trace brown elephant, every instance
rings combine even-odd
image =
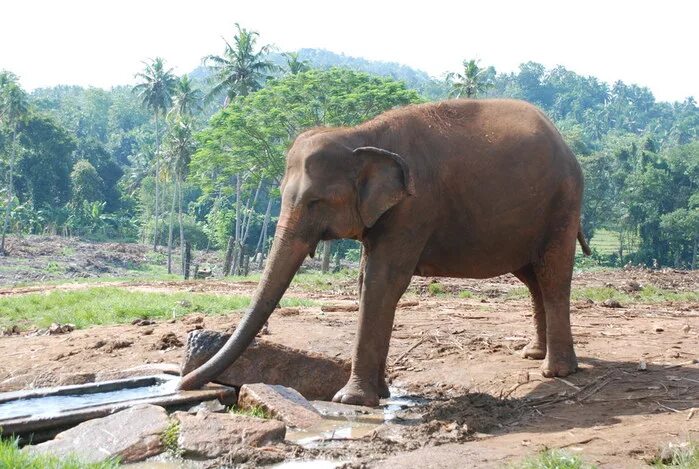
[[[580,165],[552,123],[535,106],[515,100],[453,100],[400,108],[353,128],[317,128],[299,135],[288,152],[282,189],[282,205],[272,250],[251,307],[233,335],[211,360],[181,379],[181,389],[197,388],[214,378],[241,355],[270,316],[306,256],[313,253],[320,240],[349,238],[361,241],[365,249],[360,274],[360,306],[358,332],[353,354],[351,377],[333,400],[352,404],[375,405],[389,394],[384,375],[396,305],[414,275],[483,278],[512,272],[531,290],[536,336],[524,351],[525,358],[544,359],[542,370],[545,377],[566,376],[577,368],[569,317],[570,288],[577,237],[586,253],[590,253],[579,227],[583,181]]]

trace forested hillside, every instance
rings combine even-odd
[[[533,62],[523,63],[517,72],[503,73],[472,60],[464,60],[464,67],[439,79],[399,64],[366,61],[311,48],[284,54],[273,52],[256,33],[239,28],[236,35],[203,59],[203,67],[178,78],[162,58],[147,61],[141,70],[135,70],[135,85],[116,86],[110,90],[64,86],[25,92],[10,70],[0,73],[0,208],[3,218],[3,244],[6,234],[44,233],[136,241],[169,248],[168,268],[175,271],[174,252],[189,242],[196,248],[227,249],[226,271],[238,273],[247,258],[266,252],[278,209],[278,184],[283,171],[284,152],[295,136],[305,128],[323,125],[354,125],[397,106],[452,97],[472,98],[505,97],[524,99],[537,105],[553,119],[581,162],[587,180],[583,220],[586,237],[598,239],[604,234],[608,242],[594,253],[593,261],[605,265],[623,265],[630,262],[656,266],[695,267],[699,238],[699,109],[693,97],[676,103],[658,102],[646,87],[620,82],[606,83],[561,67],[550,69]],[[357,256],[355,244],[345,241],[326,246],[327,256]]]

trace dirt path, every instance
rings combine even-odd
[[[496,467],[546,448],[563,448],[603,467],[639,467],[667,443],[699,438],[699,406],[699,304],[692,302],[629,303],[613,309],[582,299],[573,302],[572,324],[581,371],[565,379],[543,379],[539,373],[539,363],[519,358],[519,351],[533,334],[529,301],[517,293],[520,285],[511,275],[485,281],[465,280],[441,280],[445,294],[434,296],[427,293],[430,279],[416,279],[397,313],[389,357],[389,372],[393,386],[432,399],[423,410],[426,423],[407,428],[403,440],[377,439],[353,443],[335,443],[331,451],[358,460],[380,461],[384,467],[454,467],[454,460],[461,466]],[[187,331],[201,326],[224,331],[240,319],[239,314],[213,317],[189,316],[147,326],[128,325],[96,327],[59,336],[16,336],[0,338],[0,390],[98,379],[113,376],[112,372],[147,363],[179,363],[183,350],[170,334],[184,342]],[[349,359],[356,328],[356,312],[322,312],[320,306],[272,315],[268,340]],[[576,274],[574,287],[606,287],[625,290],[631,282],[679,292],[696,291],[699,286],[698,273],[637,271]],[[200,282],[123,282],[109,285],[150,290],[252,294],[254,282]],[[322,304],[354,301],[354,285],[348,282],[325,291],[308,292],[295,286],[293,295],[311,297]],[[0,295],[28,293],[26,289],[0,289]],[[473,293],[472,298],[459,298],[456,293],[467,290]],[[49,289],[77,287],[53,285]]]

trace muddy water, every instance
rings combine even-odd
[[[111,391],[81,394],[50,396],[21,399],[0,403],[0,421],[5,420],[26,417],[47,417],[59,415],[64,412],[105,404],[175,394],[178,380],[172,379],[156,385],[133,388],[129,388]]]

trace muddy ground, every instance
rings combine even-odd
[[[397,313],[388,362],[391,385],[402,392],[428,398],[428,402],[417,410],[423,419],[350,441],[328,441],[314,449],[292,447],[270,450],[265,457],[246,455],[243,461],[264,463],[287,458],[331,458],[379,467],[501,467],[547,448],[562,448],[602,467],[639,467],[649,462],[665,445],[699,438],[699,303],[686,301],[628,302],[619,308],[604,307],[600,300],[573,300],[571,321],[581,370],[565,379],[544,379],[539,372],[539,362],[522,359],[518,354],[533,334],[529,300],[518,293],[521,284],[510,275],[487,280],[439,280],[445,292],[434,295],[428,286],[432,279],[415,278]],[[159,321],[149,326],[126,325],[94,327],[61,335],[0,337],[0,390],[100,379],[113,371],[147,363],[179,363],[184,349],[169,333],[184,342],[188,331],[202,324],[208,329],[225,330],[240,320],[240,313],[199,319],[195,313],[170,321]],[[354,282],[346,281],[319,292],[292,287],[291,295],[316,299],[318,306],[285,310],[272,316],[268,334],[262,339],[349,359],[358,319],[355,311],[322,312],[322,305],[354,302],[356,293]],[[624,291],[652,286],[678,292],[699,290],[699,272],[631,270],[576,273],[573,287],[609,287]],[[254,282],[199,281],[181,282],[133,281],[119,282],[121,288],[152,290],[252,294]],[[45,289],[89,287],[74,284],[67,286],[0,287],[0,295],[15,295]],[[469,299],[458,296],[464,289],[474,293]]]

